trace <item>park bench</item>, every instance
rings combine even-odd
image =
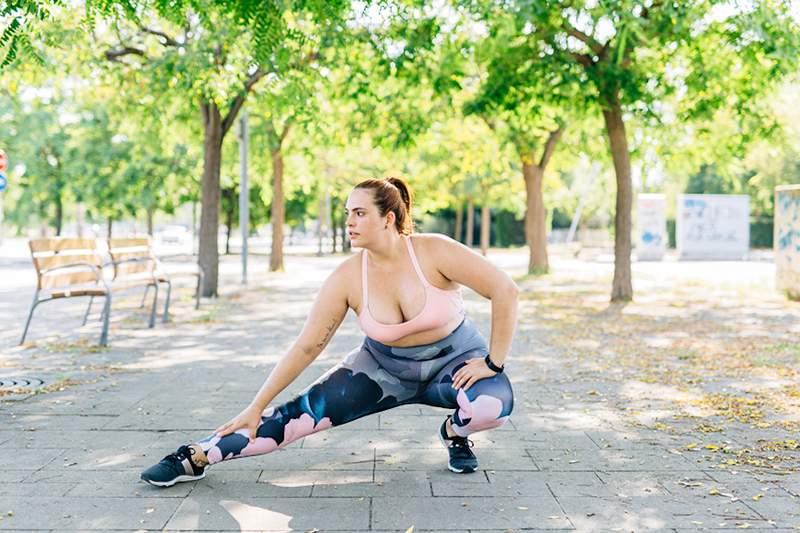
[[[84,316],[83,323],[86,322],[93,297],[104,297],[104,304],[101,316],[102,326],[100,345],[107,346],[111,299],[111,289],[103,277],[102,260],[97,251],[97,243],[94,239],[71,238],[55,238],[53,239],[33,239],[28,242],[37,276],[37,286],[20,344],[24,343],[34,311],[39,304],[50,301],[74,297],[90,297],[90,304]]]
[[[139,237],[129,238],[108,239],[107,243],[114,270],[114,282],[138,283],[145,286],[145,290],[140,307],[144,305],[150,286],[154,287],[156,298],[158,293],[158,284],[166,284],[166,294],[162,322],[167,322],[172,288],[171,276],[189,276],[196,277],[195,308],[199,308],[203,279],[203,272],[198,265],[196,269],[188,271],[168,272],[155,255],[149,237]],[[155,297],[152,310],[155,311]],[[151,328],[153,318],[151,313]]]

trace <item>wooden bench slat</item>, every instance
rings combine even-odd
[[[42,239],[30,239],[29,244],[32,253],[43,252],[49,251],[54,252],[66,250],[96,250],[97,244],[94,239],[74,238],[46,238]]]
[[[44,274],[39,277],[39,288],[61,288],[67,286],[96,281],[96,274],[93,272],[84,268],[83,270],[77,270],[70,272],[48,274]]]
[[[93,288],[91,289],[85,289],[65,290],[51,293],[50,297],[55,299],[60,298],[66,298],[80,296],[105,296],[108,292],[104,289],[97,289]]]
[[[150,251],[146,249],[140,251],[122,252],[114,252],[110,253],[112,261],[116,263],[124,261],[133,260],[143,259],[152,257]]]
[[[97,254],[59,254],[57,255],[34,257],[34,262],[35,266],[39,272],[53,268],[66,266],[81,263],[88,263],[101,268],[102,262]]]
[[[120,248],[139,247],[149,247],[149,238],[114,238],[112,239],[108,239],[107,242],[109,250],[112,250]]]

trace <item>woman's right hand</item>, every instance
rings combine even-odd
[[[256,431],[261,422],[262,410],[253,405],[249,405],[235,417],[215,430],[216,436],[223,437],[245,427],[248,431],[250,442],[254,441],[256,437]]]

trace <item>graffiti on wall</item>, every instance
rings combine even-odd
[[[637,260],[661,260],[664,254],[667,242],[665,206],[666,202],[664,194],[640,194],[637,198],[637,220],[639,240],[637,247]]]
[[[775,206],[775,237],[774,242],[776,270],[776,285],[778,289],[786,292],[788,296],[794,299],[800,299],[800,185],[796,186],[780,187],[776,189]]]
[[[684,259],[741,259],[746,256],[749,246],[749,197],[742,195],[680,195],[678,201],[678,217],[676,223],[676,237],[680,257]]]

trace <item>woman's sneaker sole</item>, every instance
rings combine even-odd
[[[207,472],[203,472],[203,473],[197,476],[182,475],[175,478],[169,481],[158,481],[146,479],[144,476],[141,476],[142,481],[144,481],[152,485],[160,487],[168,487],[180,482],[192,481],[199,480],[204,478]]]

